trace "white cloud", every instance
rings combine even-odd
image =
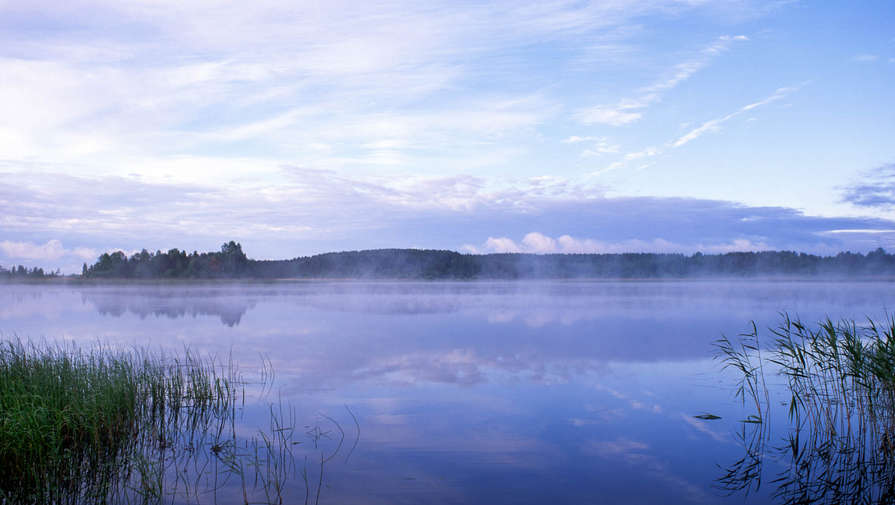
[[[619,126],[631,123],[638,120],[642,117],[642,113],[632,111],[632,109],[642,108],[638,105],[622,105],[620,106],[597,106],[582,110],[575,114],[576,119],[585,124],[604,124],[614,126]]]
[[[71,255],[84,260],[94,260],[100,255],[95,249],[83,247],[76,247],[70,250]]]
[[[608,154],[613,154],[618,153],[620,149],[619,145],[610,143],[608,139],[604,137],[591,138],[594,142],[590,147],[581,152],[581,157],[593,157]]]
[[[527,251],[538,253],[544,253],[555,252],[557,249],[557,242],[552,238],[536,232],[525,234],[522,241],[522,247]]]
[[[762,100],[747,105],[742,107],[736,111],[719,118],[707,121],[700,126],[688,132],[670,144],[674,148],[680,147],[698,138],[706,133],[719,130],[722,124],[746,112],[782,99],[792,92],[796,91],[800,87],[784,87],[776,90],[773,94]]]
[[[524,251],[512,239],[504,237],[489,237],[484,245],[484,249],[489,252],[500,253],[519,253]]]
[[[132,165],[162,164],[173,156],[196,159],[207,153],[239,153],[239,157],[287,162],[294,160],[321,168],[352,167],[374,171],[384,166],[474,168],[509,160],[493,158],[492,152],[520,154],[536,127],[559,110],[561,102],[523,90],[501,97],[479,89],[477,79],[488,78],[492,89],[500,89],[498,79],[516,79],[516,74],[482,65],[489,56],[541,41],[598,41],[609,34],[624,33],[631,20],[648,13],[685,10],[676,0],[601,2],[501,2],[478,4],[396,2],[376,5],[342,1],[298,3],[269,0],[250,5],[232,0],[212,3],[87,1],[61,5],[41,0],[20,5],[0,4],[0,18],[12,9],[17,17],[43,18],[50,12],[81,29],[36,36],[25,30],[0,34],[5,56],[0,61],[4,84],[0,89],[0,150],[7,159],[69,164],[71,173],[94,175],[141,171]],[[354,147],[374,145],[392,139],[396,147],[358,153]],[[183,169],[167,174],[182,181]],[[232,183],[232,178],[214,178],[221,185]],[[629,121],[627,116],[617,116],[610,121]],[[311,147],[328,144],[328,152]]]
[[[0,242],[0,251],[8,258],[16,260],[43,260],[50,261],[57,260],[65,256],[72,256],[86,260],[91,260],[97,258],[97,252],[92,249],[80,247],[69,249],[64,248],[61,241],[53,239],[43,244],[39,244],[30,242],[19,242],[7,240]]]
[[[598,137],[593,137],[587,136],[583,137],[579,136],[575,136],[573,135],[563,140],[562,143],[568,143],[572,144],[577,143],[588,141],[598,140]]]
[[[671,242],[662,238],[646,239],[635,239],[612,242],[608,242],[590,238],[577,238],[566,234],[558,237],[556,239],[538,232],[529,232],[519,243],[508,237],[489,237],[482,247],[465,246],[464,251],[472,253],[519,253],[542,254],[599,254],[639,252],[690,253],[700,252],[709,253],[725,253],[729,252],[771,250],[770,246],[763,242],[755,242],[745,239],[734,239],[728,242],[683,244]]]
[[[333,171],[286,167],[279,174],[282,183],[274,187],[247,178],[242,188],[230,189],[198,184],[167,183],[128,178],[81,178],[59,174],[0,174],[0,226],[4,231],[4,256],[48,258],[64,254],[54,263],[38,259],[33,264],[78,272],[82,261],[90,261],[113,246],[126,250],[179,248],[214,251],[223,240],[241,240],[250,256],[260,259],[284,258],[327,251],[386,247],[462,248],[468,252],[677,252],[786,249],[828,253],[846,249],[865,250],[877,248],[878,233],[823,233],[833,230],[892,230],[891,220],[811,217],[788,208],[757,208],[709,200],[642,198],[605,198],[600,187],[558,177],[501,178],[464,175],[429,177],[406,173],[399,177],[359,176]],[[64,247],[56,237],[63,237],[81,248]]]
[[[54,260],[59,258],[66,253],[60,241],[56,240],[51,240],[44,244],[36,244],[28,242],[18,242],[6,241],[0,242],[0,249],[7,257],[15,259],[45,259]]]
[[[84,244],[102,251],[111,243],[135,247],[227,238],[291,237],[293,247],[313,251],[321,245],[303,246],[305,238],[368,236],[341,243],[364,248],[381,231],[412,214],[450,216],[509,209],[533,217],[550,202],[598,199],[603,189],[580,177],[578,153],[610,168],[657,159],[662,149],[633,146],[632,153],[586,129],[565,139],[571,156],[548,161],[550,143],[576,111],[593,124],[634,124],[655,104],[745,37],[725,35],[683,56],[677,41],[665,48],[633,37],[653,30],[644,24],[668,15],[686,22],[682,15],[701,6],[673,0],[593,2],[413,2],[406,0],[377,4],[342,1],[297,3],[280,0],[203,2],[86,0],[71,3],[37,0],[14,4],[0,2],[0,18],[47,20],[56,20],[37,32],[15,23],[0,33],[0,110],[0,168],[6,173],[0,205],[0,228],[9,242],[92,239]],[[611,76],[596,60],[574,80],[552,71],[570,69],[586,46],[631,58]],[[546,221],[510,231],[499,224],[435,244],[477,243],[490,234],[518,237],[533,228],[550,234],[560,249],[559,233]],[[591,90],[608,90],[615,84],[629,90],[627,97],[609,96],[603,105],[582,112],[577,101]],[[631,77],[656,61],[670,61],[665,70],[631,85]],[[511,179],[506,174],[543,175],[567,175],[567,179]],[[550,241],[526,244],[524,238],[516,248],[549,249]],[[574,236],[590,233],[568,228]]]
[[[854,56],[853,60],[860,63],[871,63],[877,61],[879,58],[879,56],[874,54],[860,54],[855,56]]]
[[[634,160],[648,157],[652,157],[658,155],[661,151],[654,147],[650,147],[640,151],[628,153],[623,157],[627,161]]]

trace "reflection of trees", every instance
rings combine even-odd
[[[222,296],[222,293],[210,292],[195,292],[187,290],[144,290],[123,292],[119,291],[96,291],[89,289],[82,291],[82,300],[94,305],[98,313],[104,316],[121,317],[129,312],[143,318],[148,316],[165,317],[172,319],[183,318],[187,316],[218,316],[223,324],[232,327],[238,325],[247,311],[255,306],[256,302],[243,296]]]
[[[849,303],[871,306],[864,298],[880,299],[885,290],[878,283],[857,289],[819,283],[799,288],[783,283],[583,283],[575,282],[531,283],[387,282],[144,283],[76,287],[87,309],[100,312],[79,316],[90,323],[82,336],[95,337],[98,320],[108,334],[151,336],[157,341],[165,339],[176,347],[181,345],[180,335],[168,333],[167,319],[174,319],[194,343],[223,343],[218,320],[235,328],[227,333],[227,342],[250,342],[251,351],[265,352],[277,360],[277,369],[296,378],[295,383],[305,388],[331,387],[335,384],[383,377],[403,382],[476,383],[500,374],[543,380],[566,380],[604,368],[611,362],[640,363],[708,359],[712,353],[705,340],[746,313],[766,319],[775,313],[778,299],[793,299],[816,313],[818,306]],[[152,318],[143,325],[130,325],[135,315]],[[71,303],[68,298],[53,298],[53,303]],[[251,308],[252,316],[241,319]]]

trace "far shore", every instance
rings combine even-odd
[[[628,277],[536,277],[514,278],[420,278],[394,277],[313,277],[253,278],[150,278],[143,279],[127,278],[82,278],[78,276],[49,277],[38,279],[22,279],[0,280],[0,285],[111,285],[224,285],[249,284],[327,283],[421,283],[442,284],[529,283],[605,283],[634,282],[642,283],[675,282],[865,282],[895,282],[895,276],[766,276],[757,276]]]

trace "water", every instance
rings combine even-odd
[[[729,494],[717,483],[723,468],[744,456],[736,435],[750,411],[733,398],[733,377],[720,372],[712,342],[723,334],[732,335],[751,329],[752,319],[761,328],[778,324],[780,310],[812,322],[823,319],[882,317],[893,302],[892,284],[880,282],[663,281],[651,282],[419,282],[326,282],[105,285],[0,285],[0,330],[6,336],[179,350],[184,347],[236,361],[249,375],[268,359],[276,374],[272,392],[261,398],[251,391],[240,430],[247,434],[266,422],[267,404],[287,405],[300,429],[296,453],[299,476],[287,482],[285,503],[302,503],[306,494],[300,468],[308,468],[313,502],[320,456],[334,450],[340,427],[347,433],[341,453],[327,463],[319,503],[773,503],[771,479],[782,463],[767,461],[768,476],[757,491]],[[722,418],[710,422],[692,417],[709,412]],[[358,434],[351,413],[361,426]]]

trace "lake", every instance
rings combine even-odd
[[[267,389],[250,388],[238,429],[247,436],[266,423],[270,404],[283,408],[296,423],[295,476],[286,482],[284,503],[303,503],[307,486],[300,473],[307,470],[314,503],[322,457],[340,451],[326,465],[318,503],[360,504],[437,503],[778,503],[772,479],[787,463],[772,459],[765,462],[762,486],[732,492],[719,481],[727,467],[743,457],[742,420],[752,411],[734,397],[735,375],[721,371],[713,341],[749,330],[754,320],[760,330],[779,324],[782,310],[812,324],[823,318],[882,319],[895,300],[891,282],[743,281],[514,282],[312,282],[66,285],[0,285],[0,330],[4,337],[161,349],[176,353],[185,347],[234,362],[250,377],[269,366],[274,374]],[[240,496],[219,496],[218,503],[240,503]],[[721,417],[713,421],[694,417],[703,413]]]

